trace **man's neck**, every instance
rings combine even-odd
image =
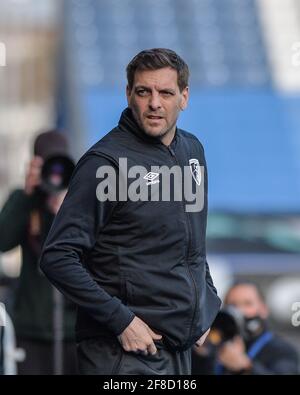
[[[173,127],[173,128],[160,138],[161,141],[164,145],[169,146],[173,140],[174,136],[175,136],[176,126]]]

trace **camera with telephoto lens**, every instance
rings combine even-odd
[[[211,327],[208,337],[208,341],[213,345],[217,347],[221,345],[225,342],[231,340],[238,335],[245,337],[245,321],[244,317],[240,311],[236,308],[232,306],[227,306],[220,311],[216,317]]]
[[[216,347],[220,346],[227,341],[233,340],[235,336],[241,336],[245,342],[252,340],[261,334],[265,329],[266,324],[264,320],[260,317],[256,316],[249,318],[244,317],[241,311],[232,305],[228,305],[219,312],[216,318],[211,327],[211,330],[208,336],[208,340],[210,344],[216,346]]]
[[[41,174],[41,180],[40,189],[44,192],[48,194],[54,194],[59,192],[67,188],[69,184],[75,165],[72,159],[65,155],[54,155],[46,159],[42,167]]]
[[[44,162],[41,171],[41,182],[38,188],[43,194],[55,194],[62,191],[68,187],[75,165],[69,153],[69,146],[67,136],[66,134],[61,132],[57,129],[52,129],[41,133],[35,138],[33,149],[33,155],[42,158],[43,162]]]

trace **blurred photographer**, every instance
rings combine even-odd
[[[18,347],[24,348],[26,355],[25,360],[19,364],[18,369],[19,374],[53,374],[54,370],[55,310],[60,297],[54,297],[53,287],[39,269],[38,261],[41,250],[54,218],[64,198],[74,165],[69,156],[67,140],[62,134],[54,130],[39,134],[34,142],[33,157],[30,162],[26,176],[24,190],[18,189],[11,193],[0,214],[0,252],[6,252],[20,245],[22,249],[22,266],[17,288],[15,292],[13,306],[11,312],[16,332]],[[73,336],[75,315],[74,306],[62,299],[60,331],[64,358],[63,373],[76,374],[74,335]]]
[[[245,281],[237,283],[230,288],[225,298],[225,307],[234,306],[241,313],[244,320],[240,325],[240,333],[235,335],[232,339],[224,342],[218,348],[217,355],[218,363],[216,369],[216,374],[253,374],[258,375],[281,374],[298,374],[298,358],[297,353],[292,346],[280,337],[269,330],[267,321],[268,315],[268,309],[265,303],[263,295],[255,283]]]

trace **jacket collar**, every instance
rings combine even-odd
[[[118,125],[121,130],[124,130],[132,133],[139,138],[148,143],[153,144],[163,144],[159,138],[150,136],[145,133],[139,126],[135,120],[131,109],[127,107],[122,113]],[[176,128],[174,137],[171,143],[172,145],[176,142],[178,133],[178,129]]]

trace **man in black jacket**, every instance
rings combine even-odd
[[[226,342],[220,349],[218,353],[219,363],[216,370],[216,374],[245,374],[262,375],[299,374],[298,357],[296,350],[287,342],[279,336],[270,331],[267,324],[268,309],[265,303],[263,294],[255,283],[245,281],[241,281],[233,285],[229,290],[226,296],[225,301],[226,305],[230,305],[234,306],[240,310],[245,318],[245,340],[241,336],[237,336],[231,341]]]
[[[195,136],[175,127],[179,113],[186,108],[188,100],[188,67],[176,53],[167,49],[144,50],[134,57],[127,67],[127,92],[128,108],[122,113],[118,126],[92,147],[80,160],[73,175],[67,195],[45,244],[40,263],[43,271],[53,284],[78,305],[76,329],[80,372],[87,374],[190,374],[191,345],[201,345],[219,309],[220,302],[211,278],[206,260],[205,236],[207,213],[207,175],[203,147]]]
[[[11,193],[0,212],[0,252],[6,252],[20,245],[22,252],[22,268],[14,294],[11,314],[16,333],[18,347],[24,349],[26,356],[24,361],[18,364],[18,374],[24,375],[33,374],[55,374],[54,345],[57,338],[54,329],[54,318],[56,309],[54,296],[56,292],[40,270],[38,262],[42,247],[55,215],[66,193],[65,188],[54,193],[46,192],[41,188],[42,180],[41,174],[45,161],[58,155],[63,156],[69,156],[68,142],[64,135],[55,130],[51,130],[40,134],[35,139],[33,150],[34,155],[27,170],[24,189],[16,189]],[[77,374],[75,359],[76,353],[74,334],[75,310],[74,306],[69,300],[65,300],[63,307],[63,318],[62,323],[64,360],[63,365],[63,371],[67,374]]]

